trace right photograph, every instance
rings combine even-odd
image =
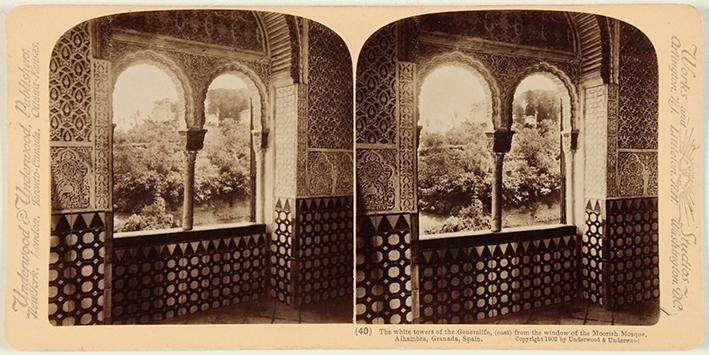
[[[590,13],[504,10],[434,13],[403,19],[378,30],[366,42],[359,55],[356,74],[356,320],[360,323],[387,324],[419,323],[496,324],[653,325],[659,318],[658,215],[658,68],[655,48],[641,30],[623,21]]]

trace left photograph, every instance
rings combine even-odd
[[[352,63],[348,49],[337,33],[314,21],[281,13],[231,10],[172,10],[123,13],[93,19],[74,26],[57,40],[49,66],[51,189],[52,210],[48,311],[50,323],[57,326],[112,324],[353,323],[353,136]]]

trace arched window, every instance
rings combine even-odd
[[[491,194],[491,174],[492,162],[486,132],[492,129],[492,106],[490,89],[482,76],[475,68],[459,63],[445,63],[435,67],[427,73],[422,82],[418,101],[420,130],[418,149],[418,201],[420,230],[425,234],[481,230],[489,229]]]
[[[113,187],[114,231],[120,232],[161,229],[179,227],[182,213],[183,189],[183,173],[182,153],[184,149],[179,132],[185,129],[184,102],[175,83],[167,73],[156,65],[140,63],[129,66],[117,77],[112,97],[114,130],[113,139]]]
[[[571,107],[569,94],[559,79],[549,73],[536,73],[528,76],[520,82],[516,89],[512,105],[512,121],[511,128],[514,133],[509,151],[504,157],[503,181],[503,194],[502,227],[511,227],[565,223],[564,178],[564,163],[561,143],[562,121],[569,121]]]
[[[251,88],[236,73],[225,73],[215,78],[210,85],[205,98],[205,122],[203,128],[207,131],[204,138],[204,146],[197,156],[195,170],[195,198],[194,225],[216,224],[254,221],[255,215],[254,189],[255,183],[254,155],[251,142],[255,105],[260,99],[258,91]]]

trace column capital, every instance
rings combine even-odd
[[[485,132],[490,141],[489,146],[492,152],[502,154],[509,152],[513,135],[515,132],[510,129],[504,128],[498,128],[497,130]]]
[[[420,138],[423,127],[423,125],[420,125],[420,124],[416,126],[416,136],[415,147],[417,150],[420,146]]]
[[[204,140],[205,135],[207,131],[206,129],[192,128],[188,128],[190,129],[179,131],[179,133],[185,138],[185,149],[188,151],[198,151],[203,148]]]
[[[563,145],[562,145],[565,152],[575,152],[578,147],[578,138],[579,132],[577,129],[573,129],[573,130],[561,132],[562,139]]]
[[[253,148],[256,153],[260,153],[264,151],[268,147],[268,143],[269,129],[264,129],[262,130],[251,130]]]

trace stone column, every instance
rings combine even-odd
[[[570,130],[561,133],[564,161],[564,174],[565,178],[563,183],[565,184],[565,221],[560,221],[563,223],[570,224],[574,224],[575,220],[574,202],[575,198],[574,194],[575,188],[574,168],[575,160],[574,158],[577,147],[578,135],[579,134],[578,130]]]
[[[191,151],[187,150],[183,152],[184,161],[183,182],[183,207],[182,226],[183,230],[191,230],[193,227],[193,214],[194,192],[194,185],[195,163],[197,151]]]
[[[207,131],[204,129],[195,129],[191,128],[185,131],[180,131],[185,140],[183,183],[183,211],[182,226],[183,230],[191,230],[193,226],[194,194],[195,172],[195,163],[197,154],[203,147],[204,137]]]
[[[255,204],[255,213],[254,217],[256,223],[262,223],[265,221],[263,201],[264,201],[264,166],[264,157],[267,146],[269,130],[265,129],[266,130],[251,130],[252,137],[252,141],[254,152],[255,163],[254,165],[256,169],[255,174],[255,186],[251,188],[254,194],[255,192],[255,197],[253,200]]]
[[[494,131],[486,133],[490,141],[490,148],[494,159],[493,174],[491,213],[491,232],[499,232],[502,228],[502,192],[503,186],[502,182],[504,154],[510,151],[511,141],[514,132],[506,128],[499,128]]]
[[[420,138],[423,127],[422,125],[417,125],[416,128],[416,139],[415,144],[417,151],[420,146]]]

